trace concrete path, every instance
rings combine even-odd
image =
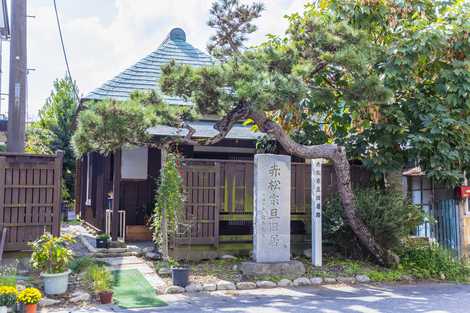
[[[152,267],[146,263],[143,259],[133,256],[126,256],[124,257],[119,257],[101,258],[101,260],[109,264],[109,269],[112,270],[135,269],[139,270],[150,284],[154,288],[156,289],[165,285],[163,281],[156,273]]]
[[[104,313],[119,312],[117,313],[140,312],[144,313],[157,312],[194,313],[202,312],[253,313],[299,313],[308,312],[331,313],[464,313],[470,312],[470,285],[442,284],[416,284],[418,285],[374,286],[370,285],[309,287],[303,288],[281,289],[282,288],[260,290],[224,292],[217,292],[209,294],[177,295],[168,295],[159,297],[168,303],[168,307],[134,310],[125,310],[115,307],[72,308],[67,310],[53,311],[44,311],[42,312]]]

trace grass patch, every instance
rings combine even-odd
[[[166,306],[166,303],[156,297],[156,292],[141,273],[141,272],[135,269],[130,269],[128,270],[121,270],[113,271],[113,293],[114,300],[120,307],[127,308],[140,308]]]

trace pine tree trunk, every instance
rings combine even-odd
[[[306,159],[324,158],[332,161],[336,173],[338,190],[344,211],[344,215],[348,223],[362,245],[374,256],[378,263],[388,266],[398,264],[399,258],[392,251],[383,249],[376,241],[366,226],[358,215],[354,195],[352,191],[350,175],[350,168],[345,149],[343,147],[332,144],[326,144],[311,146],[307,146],[299,144],[292,140],[280,126],[267,118],[263,112],[251,112],[250,116],[263,132],[271,135],[278,140],[278,141],[288,153]]]

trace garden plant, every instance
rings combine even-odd
[[[15,304],[17,299],[18,293],[16,287],[8,286],[0,286],[0,313],[5,313],[7,312],[7,308]]]
[[[24,304],[25,308],[25,313],[36,313],[37,309],[37,305],[40,301],[42,299],[42,295],[39,289],[35,288],[27,288],[25,289],[19,293],[17,300],[20,303]]]
[[[70,272],[68,267],[73,258],[72,250],[67,246],[76,241],[71,237],[66,235],[59,237],[55,237],[49,233],[45,233],[38,239],[30,244],[33,252],[31,256],[31,262],[32,268],[41,272],[41,275],[44,281],[45,294],[62,294],[66,292],[68,284],[68,279]]]

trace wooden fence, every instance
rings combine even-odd
[[[63,153],[59,151],[56,155],[40,155],[22,154],[0,153],[0,226],[7,227],[6,251],[28,249],[28,242],[35,240],[46,231],[50,232],[54,235],[60,235],[60,219],[61,185]]]
[[[185,210],[185,220],[181,223],[176,240],[176,244],[190,244],[217,245],[221,243],[252,242],[253,226],[253,161],[246,160],[194,159],[184,159],[182,166],[182,173],[186,199]],[[311,205],[311,184],[310,180],[311,170],[309,164],[292,162],[291,175],[291,226],[292,238],[306,242],[310,241]],[[324,165],[322,169],[322,198],[326,199],[336,192],[336,177],[332,166]],[[351,174],[353,185],[358,186],[364,186],[369,183],[370,173],[360,166],[351,166]]]

